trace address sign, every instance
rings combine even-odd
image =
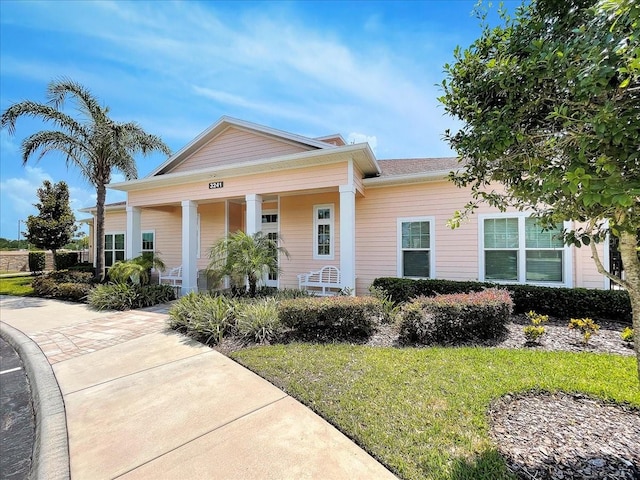
[[[218,181],[214,182],[209,182],[209,189],[216,189],[223,188],[223,181]]]

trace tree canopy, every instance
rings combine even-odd
[[[454,226],[475,209],[480,201],[503,210],[510,207],[534,212],[544,227],[573,219],[575,227],[564,231],[564,241],[577,245],[590,245],[599,271],[625,287],[632,298],[637,352],[640,359],[640,266],[637,253],[637,235],[640,225],[640,6],[635,0],[533,0],[518,8],[512,18],[502,10],[503,25],[492,28],[485,24],[481,36],[467,49],[456,48],[454,64],[445,66],[446,78],[442,83],[444,94],[440,99],[448,113],[463,121],[460,131],[445,133],[445,138],[460,156],[465,167],[451,177],[457,186],[471,188],[473,200],[451,220]],[[618,236],[626,277],[622,279],[610,275],[600,262],[595,244],[609,233]]]
[[[169,155],[171,150],[159,137],[146,133],[136,122],[117,122],[110,118],[108,107],[102,106],[87,88],[69,79],[61,79],[50,83],[47,90],[48,103],[44,104],[28,100],[12,104],[1,114],[1,128],[7,128],[10,134],[14,134],[17,120],[21,117],[30,117],[37,118],[52,125],[55,129],[36,132],[23,140],[21,145],[23,164],[37,154],[36,162],[49,152],[56,151],[63,155],[67,165],[76,167],[89,182],[95,186],[97,195],[96,212],[96,276],[101,277],[104,272],[104,207],[106,196],[106,186],[111,180],[113,171],[121,171],[127,180],[137,178],[137,170],[134,155],[139,154],[146,155],[156,150]],[[67,101],[71,99],[79,113],[78,118],[72,117],[63,110]]]
[[[38,215],[29,215],[26,222],[27,228],[26,235],[28,242],[34,244],[36,247],[52,251],[55,263],[57,250],[65,246],[72,238],[77,228],[75,224],[75,217],[69,203],[69,190],[67,184],[62,181],[54,184],[45,179],[42,187],[36,191],[40,202],[34,205],[39,211]]]

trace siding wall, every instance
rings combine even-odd
[[[234,127],[230,127],[209,142],[185,161],[173,169],[172,172],[181,172],[202,169],[217,166],[269,158],[311,150],[312,147],[304,147],[296,144],[278,140]]]
[[[224,179],[224,188],[212,190],[208,189],[208,180],[203,180],[199,182],[158,188],[147,190],[128,192],[128,205],[133,206],[139,206],[175,204],[184,200],[203,200],[233,198],[244,198],[246,194],[272,194],[292,192],[303,190],[334,188],[347,182],[347,167],[346,162],[293,169],[288,171],[277,171]]]
[[[280,198],[280,231],[282,242],[282,246],[286,248],[290,255],[290,261],[283,257],[281,261],[282,273],[280,277],[280,288],[298,288],[297,274],[317,270],[326,265],[340,266],[339,243],[339,193],[329,193],[325,194],[288,196]],[[334,204],[334,260],[313,260],[313,254],[314,214],[313,207],[320,204]]]
[[[467,190],[456,188],[446,181],[367,189],[364,196],[356,195],[356,258],[357,294],[366,294],[369,284],[379,276],[397,276],[397,218],[427,216],[435,218],[435,277],[456,280],[478,280],[478,216],[474,215],[458,229],[452,231],[445,224],[456,209],[461,209],[470,198]],[[280,196],[279,228],[283,243],[291,255],[290,260],[282,259],[281,287],[297,288],[297,274],[319,269],[325,265],[340,265],[339,213],[340,209],[338,192],[311,194],[286,194]],[[210,191],[206,189],[206,194],[218,194],[221,190],[242,197],[247,193],[286,192],[294,184],[296,189],[302,189],[308,180],[310,188],[331,184],[334,188],[346,181],[346,169],[343,164],[301,169],[285,177],[280,173],[235,179],[229,183],[233,188]],[[142,208],[142,230],[156,230],[157,248],[168,267],[181,264],[181,207],[176,207]],[[313,260],[313,205],[334,203],[334,260]],[[200,204],[198,210],[201,220],[201,257],[198,261],[198,268],[205,268],[208,262],[208,248],[225,233],[225,201]],[[603,276],[598,275],[589,248],[572,248],[575,287],[604,288]],[[139,205],[146,199],[153,203],[186,198],[194,199],[195,186],[191,185],[158,190],[154,192],[131,192],[130,199],[134,198]],[[245,208],[241,202],[228,202],[228,232],[245,229]],[[126,231],[126,215],[123,211],[107,213],[105,232]],[[484,206],[476,213],[491,213],[496,211]],[[278,208],[276,203],[264,203],[263,209]]]
[[[437,278],[456,280],[478,280],[479,273],[478,250],[478,214],[498,212],[484,205],[467,222],[463,222],[460,228],[452,230],[445,225],[456,209],[461,209],[471,198],[468,190],[456,188],[447,181],[430,183],[367,189],[365,197],[356,197],[356,261],[357,293],[363,294],[375,278],[383,276],[397,276],[397,219],[401,217],[430,216],[435,217],[435,272]],[[572,248],[574,287],[604,288],[603,276],[598,273],[588,248]],[[603,246],[599,245],[599,251],[602,256]]]

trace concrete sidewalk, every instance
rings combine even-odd
[[[194,479],[391,479],[395,477],[379,463],[319,416],[260,377],[215,351],[167,329],[166,306],[128,312],[95,312],[82,305],[34,298],[2,297],[0,301],[0,327],[4,336],[25,334],[30,340],[18,340],[33,358],[34,347],[27,344],[34,340],[48,361],[45,370],[51,365],[64,405],[68,432],[69,470],[73,479],[113,478]],[[49,385],[44,395],[55,395],[56,388]]]

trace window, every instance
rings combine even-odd
[[[142,232],[142,253],[149,252],[155,252],[155,236],[154,232]]]
[[[481,264],[481,279],[488,281],[499,281],[523,283],[552,283],[566,285],[570,282],[568,273],[570,257],[568,249],[562,241],[560,225],[546,232],[536,223],[536,219],[525,215],[480,216]]]
[[[314,259],[325,259],[332,260],[334,256],[334,205],[315,205],[314,210]]]
[[[105,235],[105,239],[104,262],[105,268],[110,268],[116,261],[124,261],[125,257],[125,233],[109,233]]]
[[[435,278],[433,257],[435,241],[433,227],[433,217],[418,217],[416,218],[402,218],[398,219],[398,277],[426,278]]]

